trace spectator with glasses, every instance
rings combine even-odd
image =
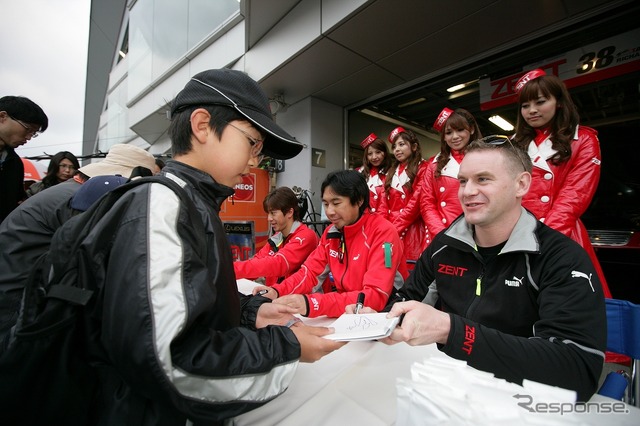
[[[402,322],[384,342],[390,344],[406,341],[410,345],[438,344],[438,349],[450,356],[467,362],[472,367],[493,373],[500,378],[519,383],[526,379],[577,391],[578,400],[588,400],[595,392],[602,369],[606,342],[606,323],[603,291],[594,267],[584,249],[568,237],[542,223],[520,205],[531,185],[531,161],[525,152],[513,146],[507,136],[490,136],[468,144],[458,175],[460,186],[458,194],[464,213],[449,228],[437,235],[418,261],[414,270],[397,296],[388,304],[389,316],[404,316]]]
[[[24,188],[24,166],[15,149],[25,144],[31,139],[37,137],[39,133],[45,131],[48,126],[48,117],[40,107],[28,98],[17,96],[5,96],[0,99],[0,222],[27,197]]]
[[[230,246],[219,213],[222,201],[233,194],[235,186],[264,153],[279,159],[293,158],[304,147],[272,120],[267,97],[258,84],[243,72],[225,69],[201,71],[192,77],[170,104],[170,129],[172,157],[159,174],[182,186],[181,196],[161,183],[141,184],[127,191],[82,241],[80,276],[100,289],[100,298],[90,310],[82,312],[89,335],[99,334],[99,339],[87,338],[84,348],[91,354],[89,380],[95,387],[87,391],[94,404],[74,404],[74,412],[69,414],[75,424],[222,424],[224,420],[262,405],[284,392],[293,378],[299,361],[312,362],[345,344],[323,338],[331,329],[294,324],[292,309],[259,296],[241,296],[236,285]],[[61,235],[75,224],[72,218],[59,229]],[[53,262],[54,273],[66,265]]]
[[[16,323],[23,289],[38,258],[48,251],[54,234],[62,225],[76,214],[78,209],[74,207],[73,197],[85,182],[96,177],[110,175],[131,176],[136,169],[143,168],[147,170],[154,166],[154,156],[141,148],[126,144],[115,144],[101,161],[88,164],[80,168],[74,176],[66,181],[30,197],[13,210],[0,225],[0,349],[9,329]]]
[[[46,189],[68,180],[73,177],[76,172],[79,168],[79,163],[75,155],[67,151],[62,151],[55,154],[51,159],[48,168],[47,174],[40,182],[36,182],[27,189],[27,194],[29,197]]]

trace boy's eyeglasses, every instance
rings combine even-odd
[[[34,130],[22,121],[13,117],[9,115],[8,116],[8,117],[20,124],[23,127],[27,130],[27,135],[32,135],[29,137],[33,138],[37,138],[39,135],[38,130]]]
[[[480,139],[480,141],[487,144],[499,146],[504,144],[508,142],[510,146],[513,150],[518,150],[511,141],[510,137],[503,135],[491,135]],[[528,170],[526,165],[522,158],[521,159],[520,153],[516,152],[516,154],[521,163],[525,172]]]
[[[261,153],[263,145],[263,140],[257,139],[253,137],[247,132],[240,128],[228,122],[227,124],[242,133],[248,140],[251,146],[251,150],[250,154],[252,158],[257,158],[259,165],[265,157]]]

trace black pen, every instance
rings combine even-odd
[[[399,318],[399,322],[398,322],[397,326],[401,327],[405,316],[405,313],[402,313]]]
[[[360,310],[360,309],[364,307],[365,294],[362,292],[360,292],[358,296],[356,305],[354,310],[354,314],[358,314]]]
[[[403,322],[405,315],[405,313],[402,313],[400,316],[399,321],[397,325],[397,326],[401,326]],[[402,299],[402,302],[406,301],[405,300],[404,296]]]
[[[262,290],[261,290],[254,295],[258,296],[262,296],[268,293],[268,289],[264,289]]]

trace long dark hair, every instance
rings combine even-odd
[[[435,176],[439,177],[443,168],[446,166],[451,156],[451,149],[445,140],[446,125],[448,125],[453,129],[458,131],[467,130],[470,132],[470,142],[476,139],[482,139],[482,134],[475,119],[471,113],[465,109],[459,108],[454,111],[444,124],[440,132],[441,146],[440,155],[438,158],[435,172]]]
[[[550,137],[553,149],[558,152],[551,158],[551,162],[556,165],[567,161],[572,156],[571,145],[579,119],[578,111],[566,87],[560,78],[554,75],[544,75],[528,82],[519,94],[518,103],[520,110],[522,104],[536,101],[541,93],[545,97],[553,96],[556,100],[556,112],[550,123]],[[519,110],[513,143],[526,151],[529,143],[535,139],[535,129],[526,123],[526,122]]]
[[[80,168],[78,160],[75,155],[70,152],[66,151],[62,151],[55,154],[51,159],[48,168],[47,175],[42,179],[43,187],[48,188],[55,185],[59,183],[57,176],[61,162],[64,158],[70,161],[76,171]]]
[[[401,135],[405,141],[409,143],[412,148],[412,155],[407,161],[406,171],[409,179],[405,186],[409,192],[412,192],[412,184],[417,174],[420,162],[422,161],[421,146],[417,137],[413,131],[409,130],[405,130],[398,133],[391,142],[392,146]],[[385,191],[388,195],[391,185],[393,176],[399,164],[397,160],[394,160],[393,165],[389,168],[385,182]],[[415,151],[413,151],[413,146],[417,147]]]
[[[369,177],[371,168],[368,161],[367,156],[368,151],[369,147],[376,149],[384,153],[384,158],[380,166],[379,171],[381,173],[385,173],[390,167],[392,163],[391,155],[385,141],[377,137],[368,147],[364,149],[363,160],[363,166],[362,173],[365,177],[366,180]]]

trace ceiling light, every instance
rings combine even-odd
[[[508,131],[512,131],[515,127],[506,120],[500,116],[498,115],[493,115],[495,116],[490,116],[488,119],[494,124],[499,127],[503,130]]]
[[[464,85],[466,84],[459,84],[448,88],[447,91],[451,93],[462,89],[467,86]]]
[[[426,98],[422,97],[421,97],[405,103],[398,105],[398,108],[404,108],[404,107],[413,105],[426,101]]]
[[[452,93],[454,92],[462,89],[478,82],[479,80],[480,79],[476,79],[465,83],[459,84],[452,86],[447,89],[446,88],[447,92]]]

